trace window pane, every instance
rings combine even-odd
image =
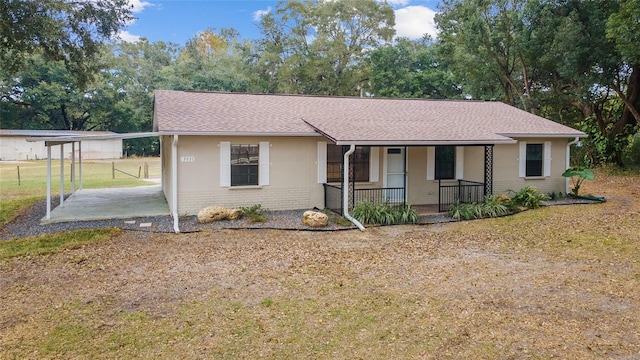
[[[342,156],[343,152],[342,146],[327,144],[327,182],[337,182],[341,181]]]
[[[455,179],[455,146],[435,146],[435,179]]]
[[[350,162],[351,168],[350,177],[350,181],[365,182],[369,181],[370,153],[370,147],[366,146],[361,147],[357,146],[355,151],[350,157]],[[330,144],[327,147],[327,182],[338,182],[342,180],[342,174],[343,154],[347,151],[348,147]]]
[[[543,144],[527,144],[526,153],[526,176],[542,176],[543,172]]]
[[[231,186],[237,186],[258,185],[259,157],[259,145],[231,145]]]

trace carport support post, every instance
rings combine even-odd
[[[71,165],[70,171],[71,175],[72,195],[75,195],[75,142],[72,142]]]
[[[83,189],[82,188],[82,154],[81,150],[82,146],[82,142],[79,142],[79,146],[78,150],[79,154],[79,190]]]
[[[46,219],[49,220],[51,216],[50,217],[51,211],[51,145],[46,143],[47,149],[47,194],[46,192],[47,197],[46,214]]]
[[[60,203],[59,207],[64,207],[63,202],[64,204],[64,143],[62,143],[58,146],[60,146]]]

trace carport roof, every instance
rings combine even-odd
[[[69,136],[94,135],[104,135],[115,134],[114,132],[106,131],[84,131],[62,130],[41,130],[19,129],[0,129],[0,136],[14,136],[37,137]]]
[[[395,145],[472,144],[512,143],[516,137],[586,137],[585,133],[518,109],[500,102],[455,100],[393,99],[317,96],[197,92],[158,90],[155,94],[154,115],[154,130],[162,134],[290,136],[311,136],[320,134],[339,144],[391,144]]]
[[[27,141],[32,142],[44,141],[48,143],[58,144],[63,143],[84,141],[99,140],[126,139],[130,139],[158,136],[160,134],[156,132],[119,133],[107,132],[97,132],[93,134],[88,134],[89,132],[83,132],[83,134],[63,134],[55,136],[33,136],[26,139]]]

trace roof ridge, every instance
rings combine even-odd
[[[199,94],[237,95],[263,96],[286,97],[316,98],[339,99],[359,100],[357,99],[367,100],[405,101],[418,101],[441,102],[453,102],[476,103],[496,103],[508,105],[498,100],[464,99],[444,99],[422,98],[411,98],[399,97],[395,98],[381,97],[362,97],[358,96],[336,95],[314,94],[298,94],[276,93],[261,93],[241,92],[219,91],[195,90],[181,90],[159,89],[155,92],[175,92]]]

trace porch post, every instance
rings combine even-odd
[[[404,168],[403,181],[403,205],[406,205],[408,197],[407,192],[407,155],[407,146],[405,146],[404,149],[404,160],[403,158],[404,163],[403,170]]]
[[[493,194],[493,155],[494,145],[485,145],[484,148],[484,196]]]

